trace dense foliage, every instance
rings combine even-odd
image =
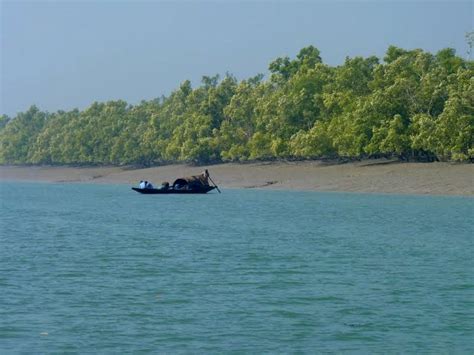
[[[347,58],[343,65],[332,67],[322,63],[319,50],[311,46],[301,50],[295,59],[279,58],[269,64],[270,75],[266,81],[261,75],[239,82],[232,76],[203,77],[202,85],[194,89],[188,80],[169,96],[132,105],[122,101],[96,102],[83,111],[44,113],[35,106],[11,119],[0,115],[0,164],[136,164],[147,165],[181,161],[204,163],[215,161],[240,161],[258,159],[336,157],[398,156],[402,159],[415,159],[468,161],[474,158],[473,140],[474,124],[474,62],[457,57],[453,49],[444,49],[434,55],[418,49],[409,51],[394,47],[389,47],[382,63],[375,57]]]

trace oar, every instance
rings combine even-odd
[[[208,176],[209,180],[213,183],[219,193],[221,193],[221,192],[218,187],[215,183],[210,176]]]

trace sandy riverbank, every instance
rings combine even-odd
[[[426,163],[405,163],[370,160],[343,164],[332,164],[319,161],[251,163],[247,164],[223,164],[208,166],[212,178],[221,188],[246,188],[291,189],[317,191],[339,191],[373,193],[437,194],[474,196],[474,164]],[[124,167],[58,167],[40,166],[36,167],[0,166],[0,181],[74,182],[93,183],[107,183],[136,185],[139,180],[148,180],[158,185],[163,181],[172,182],[175,177],[199,174],[205,167],[197,167],[185,165],[170,165],[166,166],[141,169],[135,169]]]

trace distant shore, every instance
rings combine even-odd
[[[404,163],[396,161],[378,160],[367,160],[342,164],[317,161],[282,162],[263,162],[242,164],[230,163],[197,167],[183,164],[146,168],[118,167],[68,167],[46,166],[0,166],[0,181],[29,181],[59,183],[92,183],[137,185],[139,180],[147,180],[159,186],[163,181],[171,182],[177,177],[195,175],[208,168],[214,181],[222,188],[255,188],[293,190],[375,193],[453,195],[474,196],[474,164],[430,163]]]

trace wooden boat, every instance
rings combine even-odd
[[[204,194],[215,189],[220,193],[220,190],[210,177],[208,171],[206,170],[200,175],[181,178],[176,179],[170,187],[169,182],[164,182],[160,188],[140,188],[132,187],[132,191],[133,190],[142,194]],[[208,185],[210,180],[215,186]]]
[[[171,187],[169,188],[157,188],[159,189],[152,188],[144,189],[140,188],[132,187],[132,190],[144,194],[204,194],[217,188],[214,186],[203,186],[203,187],[188,189],[176,189]]]

